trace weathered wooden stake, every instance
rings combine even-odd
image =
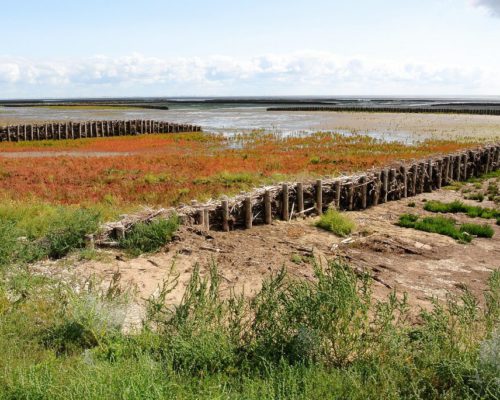
[[[221,204],[222,206],[222,221],[223,231],[228,232],[229,230],[229,209],[228,200],[222,200]]]
[[[204,214],[204,226],[207,231],[210,230],[209,210],[210,209],[205,209],[203,210]]]
[[[282,218],[285,222],[289,220],[289,193],[288,184],[283,184],[282,187],[282,200],[281,204],[282,212]]]
[[[271,224],[272,222],[272,211],[271,198],[270,191],[266,190],[264,194],[264,220],[265,224]]]
[[[246,229],[250,229],[252,228],[253,220],[252,206],[251,199],[250,197],[246,197],[244,201],[245,217],[245,227]]]
[[[408,176],[407,167],[404,165],[400,168],[403,180],[403,181],[402,197],[404,198],[408,197]]]
[[[361,207],[362,209],[366,209],[367,207],[367,185],[366,180],[368,179],[364,176],[360,178],[361,190]]]
[[[316,211],[318,215],[322,215],[323,210],[322,209],[323,206],[322,202],[322,180],[318,179],[316,182]]]
[[[342,181],[338,180],[334,182],[333,187],[334,187],[335,205],[336,209],[340,210],[341,202],[341,188],[342,190],[341,182]]]
[[[351,182],[347,183],[348,203],[347,209],[350,211],[352,211],[354,206],[354,184]]]
[[[384,169],[381,172],[381,193],[380,202],[383,203],[387,202],[388,198],[388,170]]]
[[[298,182],[296,186],[297,196],[297,202],[298,214],[302,216],[303,216],[304,206],[304,199],[303,184],[302,182]]]
[[[372,205],[374,206],[378,205],[380,196],[381,184],[381,173],[377,171],[374,175],[373,191],[372,196]]]

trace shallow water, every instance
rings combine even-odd
[[[44,107],[6,108],[0,107],[0,124],[32,123],[38,121],[92,120],[107,119],[158,119],[176,123],[201,125],[204,131],[231,135],[259,130],[287,135],[320,131],[331,131],[332,121],[335,113],[287,112],[267,112],[265,106],[235,106],[207,105],[185,106],[179,105],[166,110],[130,109],[77,109],[73,110]],[[359,133],[386,140],[398,140],[407,141],[411,139],[411,135],[406,132],[402,131],[395,135],[387,132],[375,130],[368,130]],[[348,134],[354,133],[346,129],[333,129],[337,132]]]

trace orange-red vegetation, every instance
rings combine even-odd
[[[138,136],[42,142],[4,143],[0,145],[0,194],[13,199],[25,199],[31,197],[51,202],[67,204],[90,204],[98,202],[108,202],[112,204],[151,204],[174,205],[196,198],[201,199],[237,192],[261,184],[280,180],[346,173],[365,170],[395,161],[422,157],[433,154],[451,152],[471,145],[456,142],[430,141],[414,145],[381,142],[362,135],[346,136],[329,133],[319,133],[307,136],[281,137],[269,134],[257,133],[229,138],[210,134],[181,134]],[[11,152],[34,152],[16,158]],[[9,152],[11,157],[1,157],[2,152]],[[40,152],[50,152],[47,156],[40,157]]]

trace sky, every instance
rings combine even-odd
[[[280,96],[288,95],[323,96],[491,96],[500,95],[500,0],[255,0],[119,0],[0,0],[0,99],[38,98],[150,96]]]

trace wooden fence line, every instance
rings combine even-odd
[[[97,137],[107,137],[127,135],[153,134],[162,133],[201,132],[201,127],[196,125],[186,124],[180,124],[163,121],[153,120],[101,120],[99,121],[85,121],[49,122],[41,124],[29,124],[0,126],[0,142],[5,142],[51,140],[74,139]]]
[[[405,107],[364,107],[330,106],[296,106],[288,107],[271,107],[267,108],[267,111],[318,111],[344,112],[357,112],[390,113],[425,113],[448,114],[463,114],[486,115],[500,115],[500,109],[471,109],[464,108],[460,109],[427,107],[417,107],[413,108]]]
[[[389,201],[394,201],[439,189],[453,181],[463,181],[496,170],[500,168],[500,144],[425,159],[380,169],[372,170],[364,174],[324,179],[319,179],[314,182],[297,182],[259,188],[249,193],[243,193],[231,199],[225,198],[221,201],[212,201],[202,204],[192,200],[191,205],[180,206],[176,211],[187,224],[198,225],[204,229],[222,230],[249,229],[254,225],[269,224],[275,219],[289,221],[294,218],[309,215],[319,215],[331,207],[341,210],[360,210]]]

